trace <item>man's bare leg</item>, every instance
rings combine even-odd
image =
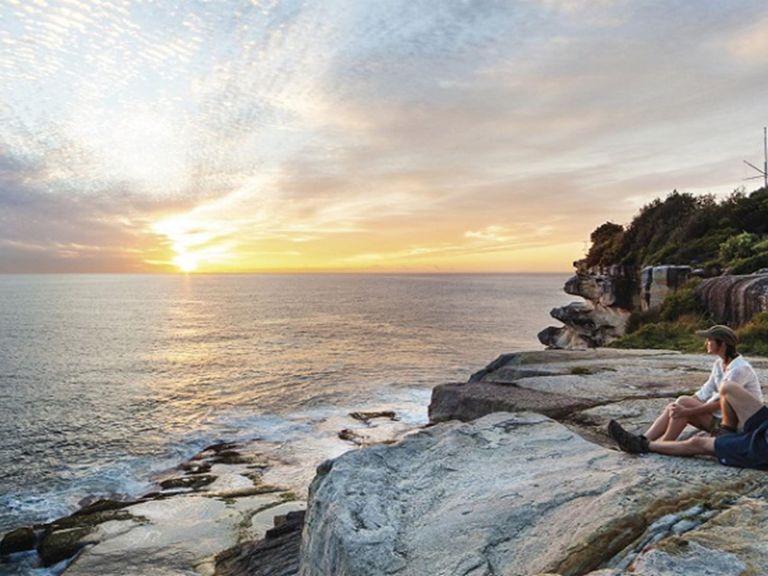
[[[648,448],[652,452],[668,455],[677,456],[714,455],[715,453],[714,447],[715,439],[711,437],[694,436],[684,441],[654,441],[650,442]]]
[[[728,406],[728,408],[734,412],[737,423],[743,427],[744,423],[763,406],[762,402],[741,386],[728,381],[721,385],[720,391],[721,397]],[[723,411],[724,417],[727,412]]]
[[[743,427],[743,422],[740,422],[735,411],[727,400],[726,396],[724,393],[720,398],[720,406],[722,417],[720,427],[726,430],[736,432],[740,423],[741,423]]]

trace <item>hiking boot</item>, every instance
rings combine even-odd
[[[611,420],[608,425],[608,433],[617,443],[621,450],[633,454],[640,454],[649,452],[649,442],[645,436],[633,434],[627,431],[615,420]]]

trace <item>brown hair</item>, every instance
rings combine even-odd
[[[725,356],[727,362],[729,362],[740,355],[736,348],[736,344],[726,343]],[[713,339],[719,344],[717,345],[722,345],[725,341],[718,339]]]

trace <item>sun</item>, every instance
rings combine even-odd
[[[173,263],[184,273],[189,273],[195,271],[198,267],[198,261],[196,257],[192,254],[188,253],[183,253],[178,255],[173,259]]]

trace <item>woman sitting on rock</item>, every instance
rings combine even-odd
[[[676,401],[667,405],[661,414],[643,435],[648,441],[663,440],[676,440],[688,424],[716,435],[728,432],[735,432],[744,422],[723,400],[721,387],[725,381],[740,386],[752,395],[760,404],[764,400],[757,376],[752,367],[736,350],[737,336],[728,326],[716,325],[705,331],[697,331],[698,335],[706,337],[706,353],[718,356],[714,363],[709,379],[694,396],[680,396]]]
[[[720,394],[739,420],[744,423],[742,432],[714,437],[706,436],[694,436],[684,441],[650,440],[644,436],[637,436],[626,431],[616,422],[612,420],[608,426],[609,433],[623,451],[634,453],[645,453],[650,452],[678,456],[715,455],[723,465],[762,469],[768,468],[768,408],[745,388],[732,382],[724,382],[720,389]]]

